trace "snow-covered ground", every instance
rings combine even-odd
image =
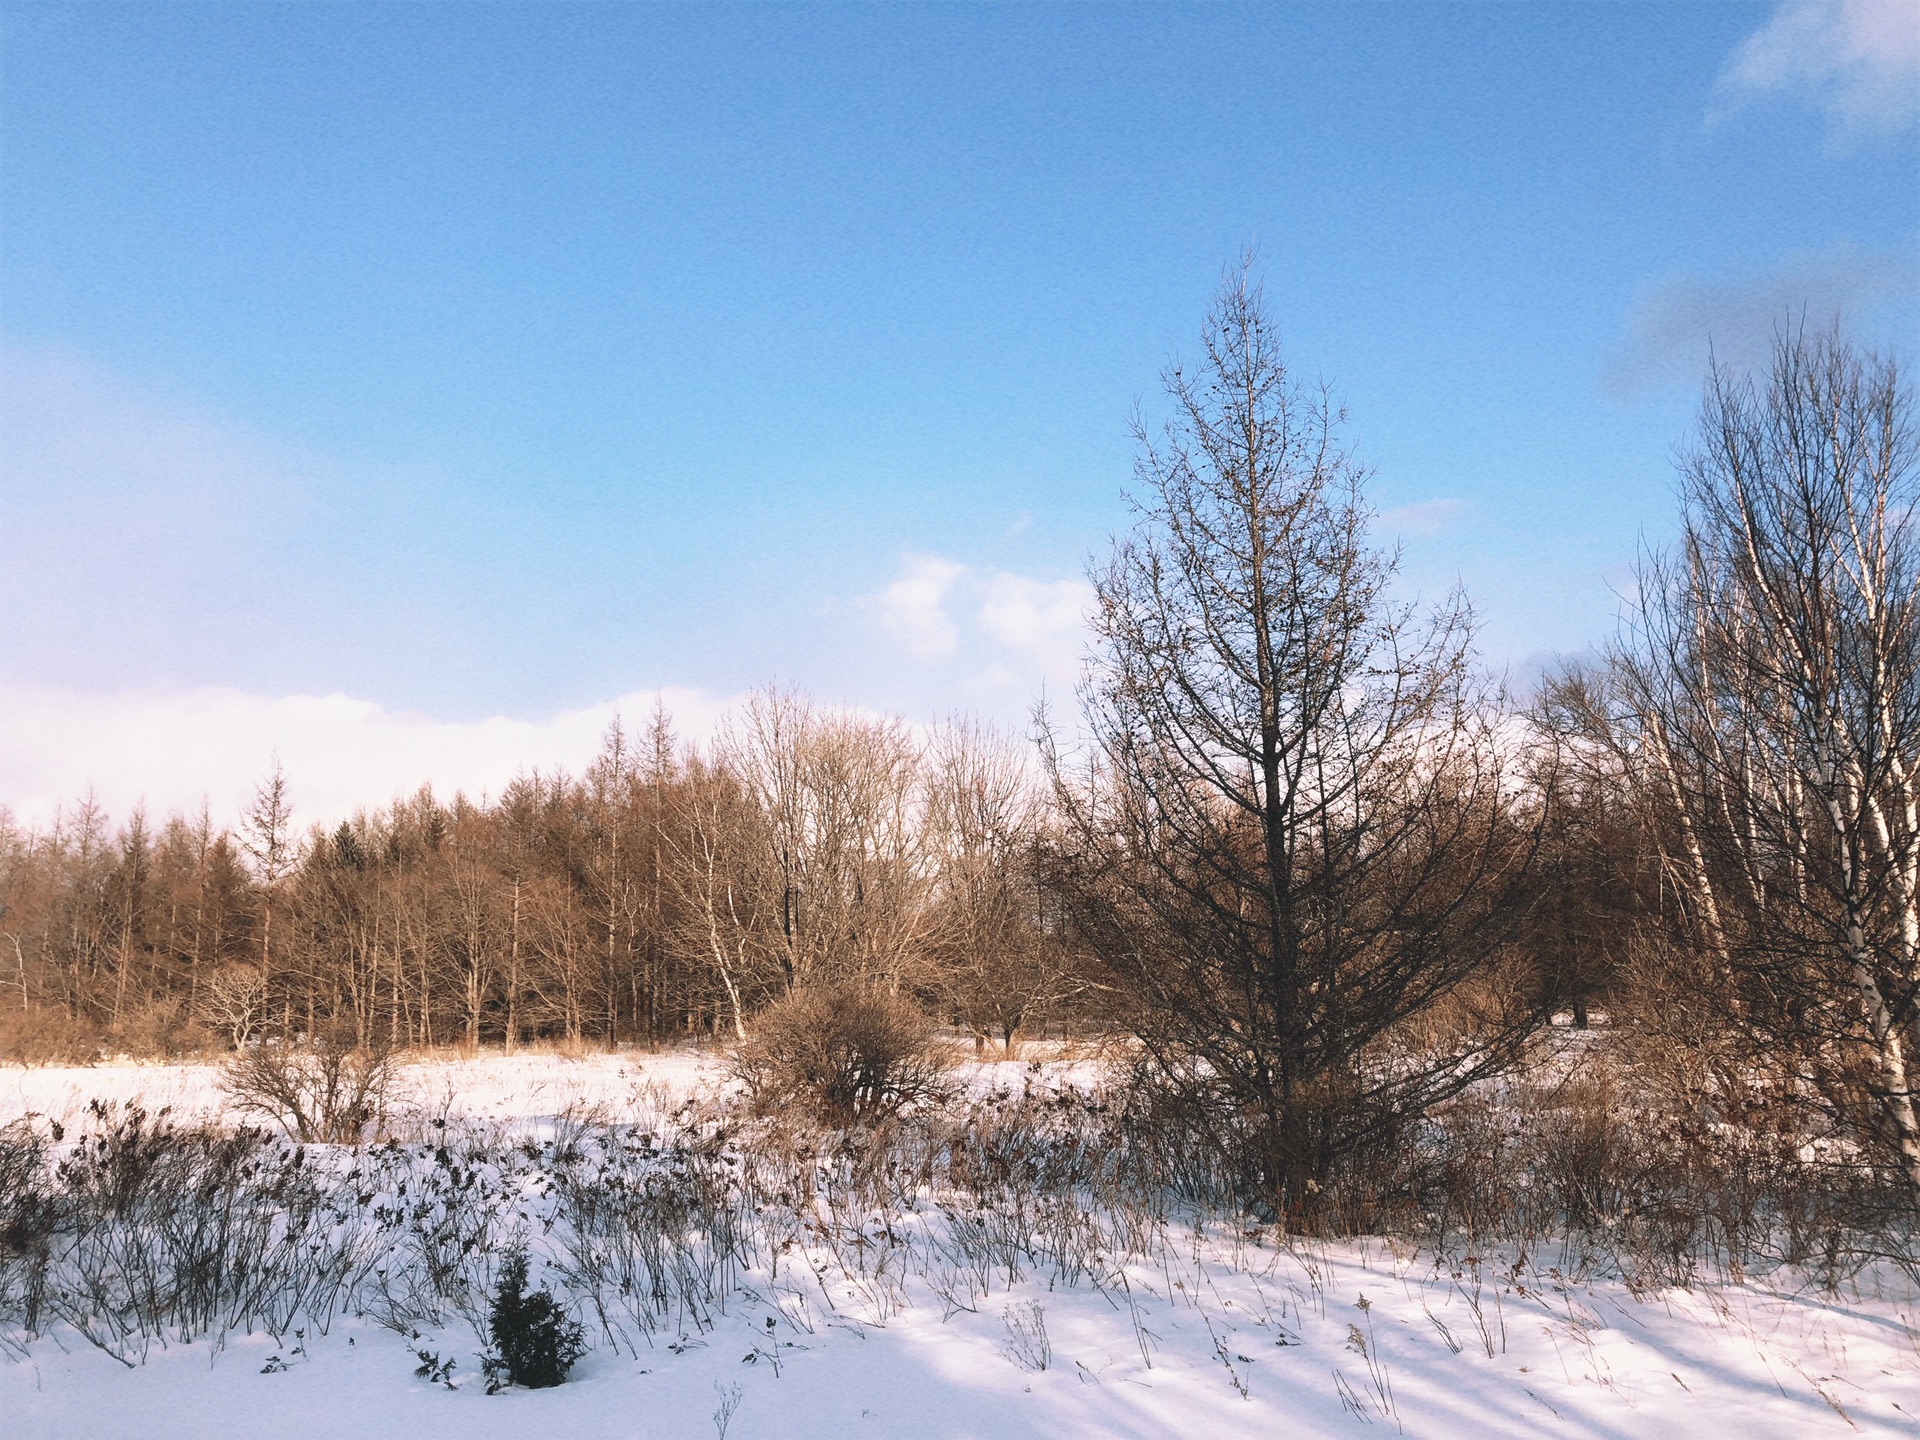
[[[925,1273],[875,1285],[826,1265],[740,1271],[708,1322],[627,1331],[627,1349],[590,1323],[594,1349],[557,1390],[484,1393],[473,1327],[456,1321],[412,1339],[367,1319],[159,1346],[131,1365],[57,1326],[0,1366],[0,1437],[37,1437],[529,1437],[980,1437],[1349,1436],[1377,1426],[1415,1436],[1920,1434],[1920,1302],[1897,1275],[1872,1271],[1839,1296],[1756,1283],[1634,1293],[1621,1281],[1571,1279],[1509,1255],[1451,1262],[1380,1242],[1278,1247],[1268,1238],[1219,1228],[1179,1231],[1102,1282],[1064,1283],[1037,1264],[1014,1283],[938,1294]],[[403,1078],[417,1122],[510,1124],[536,1135],[589,1108],[612,1120],[640,1118],[716,1082],[709,1059],[681,1053],[571,1059],[531,1054],[411,1067]],[[188,1118],[220,1111],[216,1072],[206,1067],[105,1066],[86,1069],[0,1069],[0,1124],[29,1112],[80,1124],[90,1099],[132,1100]],[[1026,1067],[995,1064],[972,1072],[975,1090],[1020,1085]],[[415,1376],[419,1349],[456,1361],[450,1386]]]
[[[544,1051],[417,1062],[400,1066],[393,1101],[403,1118],[410,1112],[440,1111],[449,1118],[518,1119],[588,1107],[623,1112],[640,1088],[657,1085],[685,1095],[715,1080],[712,1058],[694,1049],[653,1053],[632,1051],[573,1059]],[[203,1064],[162,1065],[121,1062],[92,1066],[0,1067],[0,1124],[33,1112],[71,1123],[95,1100],[138,1103],[151,1110],[170,1106],[176,1119],[206,1119],[226,1113],[228,1103],[219,1086],[219,1067]]]

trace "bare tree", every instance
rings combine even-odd
[[[1716,368],[1710,375],[1694,441],[1681,457],[1684,528],[1678,549],[1643,566],[1636,622],[1612,657],[1621,739],[1657,800],[1673,873],[1687,895],[1723,1017],[1748,1041],[1748,1056],[1782,1070],[1779,1098],[1816,1104],[1855,1139],[1877,1144],[1920,1189],[1920,1122],[1913,1089],[1920,1020],[1920,684],[1920,482],[1910,393],[1892,360],[1861,354],[1837,332],[1779,334],[1764,384]]]
[[[740,781],[763,818],[763,882],[777,902],[781,941],[780,961],[789,991],[813,982],[853,978],[895,989],[915,974],[924,952],[928,885],[919,821],[919,747],[900,722],[820,712],[801,694],[771,689],[752,695],[737,721],[719,736],[714,759]]]
[[[537,872],[537,841],[543,788],[537,779],[520,779],[509,786],[498,807],[501,875],[508,893],[504,899],[507,935],[503,983],[505,1007],[504,1021],[506,1053],[512,1054],[521,1042],[523,1023],[522,1003],[527,984],[526,961],[528,957],[526,913],[530,884]]]
[[[636,874],[634,847],[628,834],[638,777],[622,720],[616,715],[603,737],[601,750],[586,774],[586,796],[591,821],[589,825],[590,890],[601,930],[600,973],[597,988],[604,1006],[605,1041],[610,1049],[618,1044],[618,1000],[624,979],[631,971],[638,914],[643,904],[643,893]]]
[[[729,1026],[737,1040],[746,1039],[746,1006],[766,989],[790,954],[788,935],[780,926],[779,891],[770,883],[766,861],[771,851],[767,819],[749,800],[736,776],[724,768],[697,759],[687,768],[686,791],[675,828],[665,834],[664,878],[678,922],[669,931],[675,954],[708,971],[724,993]],[[787,914],[795,908],[789,895]]]
[[[493,997],[499,969],[493,907],[499,887],[498,876],[487,860],[489,840],[485,819],[462,801],[458,806],[455,827],[441,853],[443,881],[456,927],[448,949],[459,979],[465,1046],[470,1053],[478,1050],[487,1006]]]
[[[293,907],[301,930],[300,945],[308,963],[308,993],[320,992],[319,1006],[333,1023],[349,1022],[359,1045],[371,1045],[379,1032],[378,1011],[383,969],[381,954],[384,914],[380,904],[381,888],[369,825],[363,815],[351,823],[342,822],[329,838],[315,838],[302,869]],[[388,1040],[396,1033],[389,1008]]]
[[[267,994],[263,975],[257,967],[241,962],[221,966],[210,973],[200,988],[197,1008],[203,1018],[221,1032],[235,1049],[245,1049],[257,1037],[264,1017]]]
[[[1242,1148],[1250,1184],[1281,1215],[1313,1222],[1337,1161],[1394,1135],[1414,1116],[1510,1059],[1535,1017],[1504,1002],[1458,1026],[1439,1050],[1414,1051],[1405,1032],[1498,955],[1530,844],[1503,781],[1502,759],[1471,672],[1471,613],[1457,595],[1424,622],[1388,597],[1397,557],[1368,548],[1362,469],[1341,446],[1342,412],[1288,374],[1260,294],[1243,266],[1227,278],[1206,320],[1203,364],[1163,376],[1174,416],[1158,437],[1136,422],[1139,524],[1096,575],[1095,645],[1081,693],[1090,742],[1083,767],[1046,745],[1072,849],[1068,892],[1087,940],[1132,1002],[1132,1021],[1163,1074],[1218,1115],[1224,1138]]]
[[[297,861],[296,841],[292,831],[293,806],[285,773],[276,754],[269,774],[257,788],[242,818],[243,845],[252,862],[258,880],[262,922],[260,960],[261,977],[271,999],[274,974],[273,943],[274,906],[279,886]]]
[[[382,1119],[394,1073],[394,1057],[388,1048],[355,1046],[350,1032],[330,1027],[300,1043],[266,1041],[239,1050],[223,1067],[222,1086],[237,1108],[265,1116],[281,1124],[292,1138],[303,1143],[358,1144],[366,1137],[367,1127]]]
[[[1076,994],[1080,985],[1057,927],[1047,927],[1040,864],[1045,818],[1031,769],[1011,742],[988,727],[956,719],[941,727],[930,748],[925,822],[934,873],[929,948],[933,961],[931,983],[950,1013],[973,1030],[978,1049],[988,1034],[997,1034],[1008,1059],[1023,1024]]]
[[[135,957],[147,926],[142,923],[152,859],[150,840],[143,806],[137,806],[119,837],[120,856],[115,875],[116,900],[115,993],[110,1023],[118,1027],[126,1010],[127,989],[134,967]]]

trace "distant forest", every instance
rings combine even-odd
[[[1019,1029],[1085,1012],[1089,987],[1048,895],[1046,829],[1023,750],[981,728],[953,724],[922,742],[902,723],[825,713],[791,692],[757,694],[707,753],[676,743],[665,713],[632,736],[616,722],[584,776],[526,776],[490,804],[422,792],[330,828],[299,828],[288,777],[275,770],[231,832],[201,817],[132,818],[116,828],[88,802],[40,834],[0,820],[3,1049],[9,1058],[115,1050],[157,1055],[344,1026],[360,1042],[404,1046],[660,1043],[691,1035],[737,1035],[768,1000],[815,981],[858,979],[909,991],[955,1022],[1005,1045]]]

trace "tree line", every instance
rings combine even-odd
[[[821,710],[793,692],[760,691],[703,748],[677,744],[663,714],[636,736],[616,728],[583,777],[526,777],[490,804],[421,795],[298,837],[277,771],[230,834],[200,818],[110,825],[86,804],[46,832],[0,829],[0,1036],[71,1035],[155,1048],[193,1021],[237,1045],[345,1026],[360,1044],[654,1043],[691,1032],[743,1039],[773,1001],[847,983],[917,1000],[941,1018],[1006,1045],[1033,1023],[1073,1017],[1129,1038],[1140,1072],[1241,1165],[1261,1205],[1302,1217],[1354,1166],[1484,1080],[1541,1055],[1542,1037],[1597,1028],[1589,1049],[1697,1133],[1758,1136],[1920,1189],[1920,545],[1920,478],[1910,390],[1897,363],[1830,332],[1783,325],[1764,374],[1713,369],[1679,464],[1679,540],[1645,557],[1620,631],[1596,659],[1563,665],[1518,700],[1477,663],[1472,605],[1458,592],[1425,606],[1401,593],[1397,551],[1373,541],[1366,483],[1336,401],[1290,369],[1257,283],[1243,264],[1215,297],[1196,364],[1164,373],[1165,423],[1136,423],[1135,523],[1100,567],[1076,721],[1038,714],[1036,750],[962,721],[921,734],[896,721]]]
[[[114,1048],[146,1053],[344,1032],[357,1043],[408,1047],[657,1044],[690,1035],[744,1036],[750,1017],[773,999],[821,982],[853,980],[912,995],[979,1036],[1009,1046],[1021,1028],[1070,1014],[1085,977],[1046,886],[1044,819],[1021,747],[981,726],[955,721],[921,737],[900,722],[824,711],[793,691],[756,693],[708,747],[679,744],[663,712],[634,735],[616,721],[584,775],[527,775],[490,802],[422,792],[328,828],[299,829],[289,778],[276,767],[231,830],[202,815],[154,823],[138,812],[117,827],[89,800],[41,832],[0,822],[0,941],[6,960],[0,1031],[12,1056]]]

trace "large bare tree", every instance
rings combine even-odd
[[[1096,575],[1095,644],[1081,693],[1089,741],[1083,764],[1047,747],[1073,847],[1072,896],[1083,932],[1132,1002],[1133,1023],[1163,1073],[1218,1115],[1224,1138],[1242,1147],[1251,1186],[1279,1213],[1311,1222],[1337,1164],[1508,1059],[1533,1017],[1501,1007],[1455,1029],[1438,1052],[1406,1043],[1408,1022],[1427,1015],[1497,955],[1528,849],[1472,668],[1470,611],[1457,594],[1425,618],[1389,596],[1398,557],[1369,546],[1363,470],[1341,444],[1342,412],[1288,372],[1260,293],[1243,267],[1228,276],[1206,320],[1201,364],[1163,375],[1173,416],[1159,435],[1137,422],[1137,527]]]
[[[789,933],[781,928],[781,889],[770,881],[769,857],[774,848],[766,817],[752,803],[734,774],[697,758],[686,769],[683,798],[673,828],[665,834],[663,877],[676,922],[667,933],[674,953],[708,975],[724,996],[727,1024],[736,1039],[746,1039],[746,1007],[785,978]]]

